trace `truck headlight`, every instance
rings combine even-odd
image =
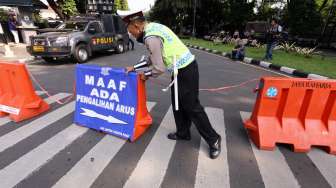
[[[68,37],[57,37],[56,39],[51,41],[51,46],[67,46],[68,44]]]

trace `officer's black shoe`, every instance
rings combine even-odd
[[[190,135],[184,136],[180,136],[176,134],[178,133],[169,133],[167,137],[169,138],[167,139],[174,140],[191,140],[191,136]]]
[[[220,155],[221,151],[221,136],[219,136],[219,137],[215,143],[211,145],[210,144],[209,154],[210,152],[210,157],[211,159],[215,159]]]

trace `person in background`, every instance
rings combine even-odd
[[[244,33],[244,38],[249,39],[250,37],[251,36],[249,31],[247,29]]]
[[[19,37],[17,27],[17,19],[15,15],[10,15],[12,16],[9,16],[8,24],[10,32],[11,32],[14,38],[15,43],[18,44],[19,42]]]
[[[233,38],[238,39],[240,38],[239,33],[238,29],[237,31],[236,29],[233,35]]]
[[[232,43],[235,45],[238,44],[239,39],[240,41],[239,31],[238,30],[234,30],[236,31],[234,32],[232,37],[231,42]]]
[[[232,51],[232,59],[237,60],[243,60],[245,56],[245,47],[244,42],[243,40],[239,40],[237,44]]]
[[[279,25],[277,19],[273,18],[271,22],[271,26],[268,31],[266,36],[266,40],[267,44],[266,53],[264,59],[265,60],[272,60],[273,57],[272,54],[273,49],[276,47],[279,42],[279,40],[281,37],[282,30],[282,26]]]

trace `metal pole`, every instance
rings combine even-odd
[[[174,78],[174,96],[175,106],[175,110],[178,111],[179,109],[178,93],[178,69],[176,63],[177,63],[176,60],[176,54],[174,57],[174,68],[173,72],[174,76],[173,74]]]
[[[193,27],[192,36],[195,37],[196,33],[196,27],[195,29],[196,25],[196,0],[194,0],[194,8],[193,23]]]

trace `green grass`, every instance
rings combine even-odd
[[[315,55],[311,58],[307,58],[303,56],[285,52],[280,50],[273,51],[273,60],[270,62],[278,65],[285,66],[306,72],[311,73],[318,74],[332,78],[336,78],[336,57],[323,57],[319,55]],[[228,45],[220,44],[214,44],[213,42],[200,39],[191,38],[189,39],[183,39],[184,43],[192,45],[202,46],[203,47],[224,52],[229,52],[233,49],[233,45],[227,44]],[[246,56],[256,59],[262,59],[265,54],[265,48],[256,48],[246,47]]]

